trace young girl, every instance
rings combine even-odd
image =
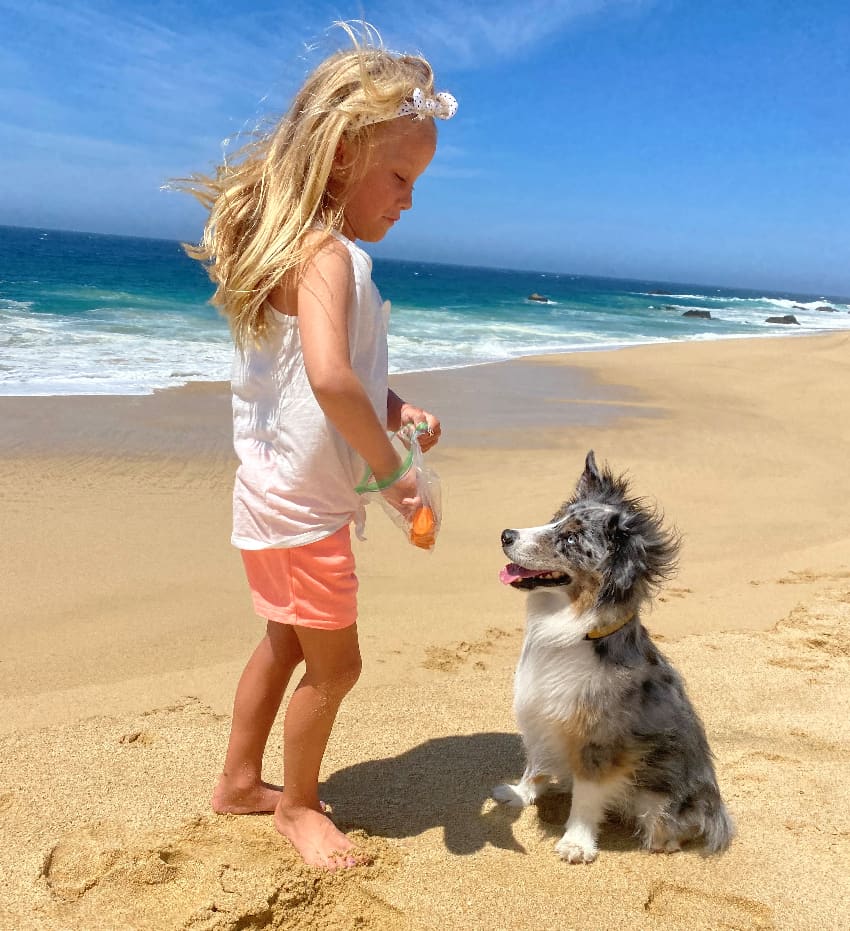
[[[413,475],[404,473],[386,434],[407,422],[428,423],[423,450],[438,442],[440,427],[437,417],[400,399],[387,385],[387,312],[371,279],[371,260],[354,241],[379,242],[412,204],[413,185],[432,160],[436,143],[435,118],[449,119],[458,107],[451,94],[435,94],[431,67],[424,59],[356,45],[329,58],[310,75],[286,115],[269,135],[246,146],[236,163],[221,164],[214,178],[195,176],[182,184],[210,209],[202,243],[189,254],[207,263],[217,289],[213,300],[228,317],[236,346],[232,376],[234,443],[240,462],[235,479],[233,544],[240,549],[256,612],[267,621],[266,632],[247,664],[237,687],[229,746],[211,806],[219,813],[274,812],[275,824],[309,864],[332,870],[362,863],[349,838],[333,825],[317,795],[320,765],[340,703],[357,680],[361,667],[356,621],[357,582],[350,540],[350,522],[363,522],[356,488],[367,464],[390,504],[409,517],[418,504]],[[287,706],[284,724],[284,786],[282,791],[260,777],[264,749],[293,669],[303,660],[306,670]]]

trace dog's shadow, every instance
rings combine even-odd
[[[390,838],[410,838],[434,828],[442,828],[447,849],[458,855],[472,854],[489,845],[525,854],[525,849],[514,836],[512,827],[522,810],[504,805],[488,805],[495,784],[517,781],[524,767],[524,753],[519,735],[493,732],[435,738],[396,756],[357,764],[334,772],[321,786],[322,797],[333,805],[335,821],[345,830],[361,828],[373,835]],[[561,834],[570,809],[571,793],[557,791],[540,798],[536,804],[540,828],[555,841]],[[634,835],[624,826],[610,820],[604,825],[599,845],[603,849],[624,851],[635,847]]]
[[[413,837],[435,827],[443,829],[446,847],[454,854],[471,854],[489,845],[525,853],[513,835],[511,827],[520,811],[502,806],[484,812],[492,787],[503,781],[517,779],[523,768],[523,752],[519,735],[503,733],[478,733],[435,738],[394,757],[360,763],[333,773],[321,787],[322,797],[333,805],[335,818],[343,829],[362,828],[371,834],[393,838]]]

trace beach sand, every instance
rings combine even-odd
[[[0,500],[2,507],[0,614],[0,928],[21,931],[309,929],[387,931],[526,929],[844,929],[850,926],[850,812],[847,785],[850,739],[850,432],[850,336],[836,335],[663,345],[395,377],[398,393],[443,415],[445,440],[430,456],[444,483],[444,526],[433,555],[415,550],[377,507],[370,508],[367,543],[358,545],[363,676],[343,706],[324,763],[322,796],[375,859],[372,866],[330,876],[302,866],[267,816],[215,816],[207,806],[225,749],[235,682],[263,627],[251,612],[238,555],[228,544],[233,461],[226,385],[194,386],[145,398],[25,398],[0,400]],[[716,754],[719,783],[739,828],[731,849],[721,857],[647,855],[620,824],[606,824],[597,863],[567,866],[552,851],[569,807],[560,795],[520,812],[504,810],[489,799],[491,786],[522,773],[522,754],[511,711],[512,674],[521,644],[524,598],[499,584],[501,529],[544,523],[571,491],[589,448],[617,472],[628,471],[635,493],[654,499],[685,537],[679,573],[643,620],[683,674]],[[280,778],[279,724],[266,756],[266,779]]]

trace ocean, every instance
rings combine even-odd
[[[176,241],[0,226],[0,395],[140,395],[194,381],[228,380],[232,347],[226,322],[208,303],[213,289],[201,265],[189,259]],[[460,367],[533,355],[619,348],[638,344],[785,335],[850,329],[850,299],[834,296],[753,291],[705,286],[376,259],[372,275],[384,298],[393,302],[389,344],[391,373]],[[767,317],[793,314],[799,325],[766,323]],[[688,310],[710,313],[710,318],[684,315]]]

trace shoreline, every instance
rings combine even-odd
[[[0,438],[0,457],[61,454],[185,455],[220,456],[231,448],[230,382],[195,382],[145,395],[89,395],[0,397],[0,418],[6,426]],[[453,427],[459,441],[467,446],[484,440],[486,432],[498,426],[524,432],[545,426],[602,423],[627,414],[637,395],[628,387],[617,388],[598,384],[592,373],[569,366],[569,356],[535,357],[442,370],[390,375],[390,385],[401,392],[428,393],[435,410],[446,411],[443,419]],[[574,408],[549,403],[562,398],[565,391],[575,404]],[[557,371],[540,361],[555,358],[565,362]],[[467,406],[457,409],[459,399]]]
[[[659,339],[626,343],[614,341],[610,343],[572,346],[542,351],[538,349],[520,353],[514,357],[463,363],[441,367],[412,369],[401,372],[391,373],[390,378],[425,377],[497,366],[527,363],[532,364],[539,358],[557,357],[567,360],[572,357],[610,353],[643,348],[708,343],[720,343],[755,340],[802,339],[850,333],[850,324],[846,327],[796,331],[793,326],[780,326],[769,333],[745,333],[723,334],[676,339]],[[214,389],[218,386],[227,385],[229,381],[218,378],[191,380],[176,384],[153,388],[147,391],[132,392],[44,393],[0,394],[0,402],[19,400],[70,399],[147,398],[173,391]]]
[[[507,429],[514,441],[551,446],[551,442],[533,439],[532,433],[549,427],[604,426],[631,416],[662,417],[661,409],[650,402],[642,385],[606,380],[611,360],[628,353],[677,351],[677,347],[758,344],[793,339],[803,342],[850,337],[848,331],[836,330],[817,334],[791,333],[766,336],[732,336],[706,340],[669,341],[523,356],[513,359],[392,374],[389,386],[414,399],[425,395],[462,447],[495,445],[490,433],[496,428]],[[215,458],[226,454],[231,444],[229,381],[194,381],[137,395],[88,394],[72,395],[0,395],[0,419],[5,425],[0,437],[0,458],[93,453],[145,456],[198,455]],[[187,418],[204,422],[204,429],[185,432]],[[458,411],[458,399],[468,406]]]

